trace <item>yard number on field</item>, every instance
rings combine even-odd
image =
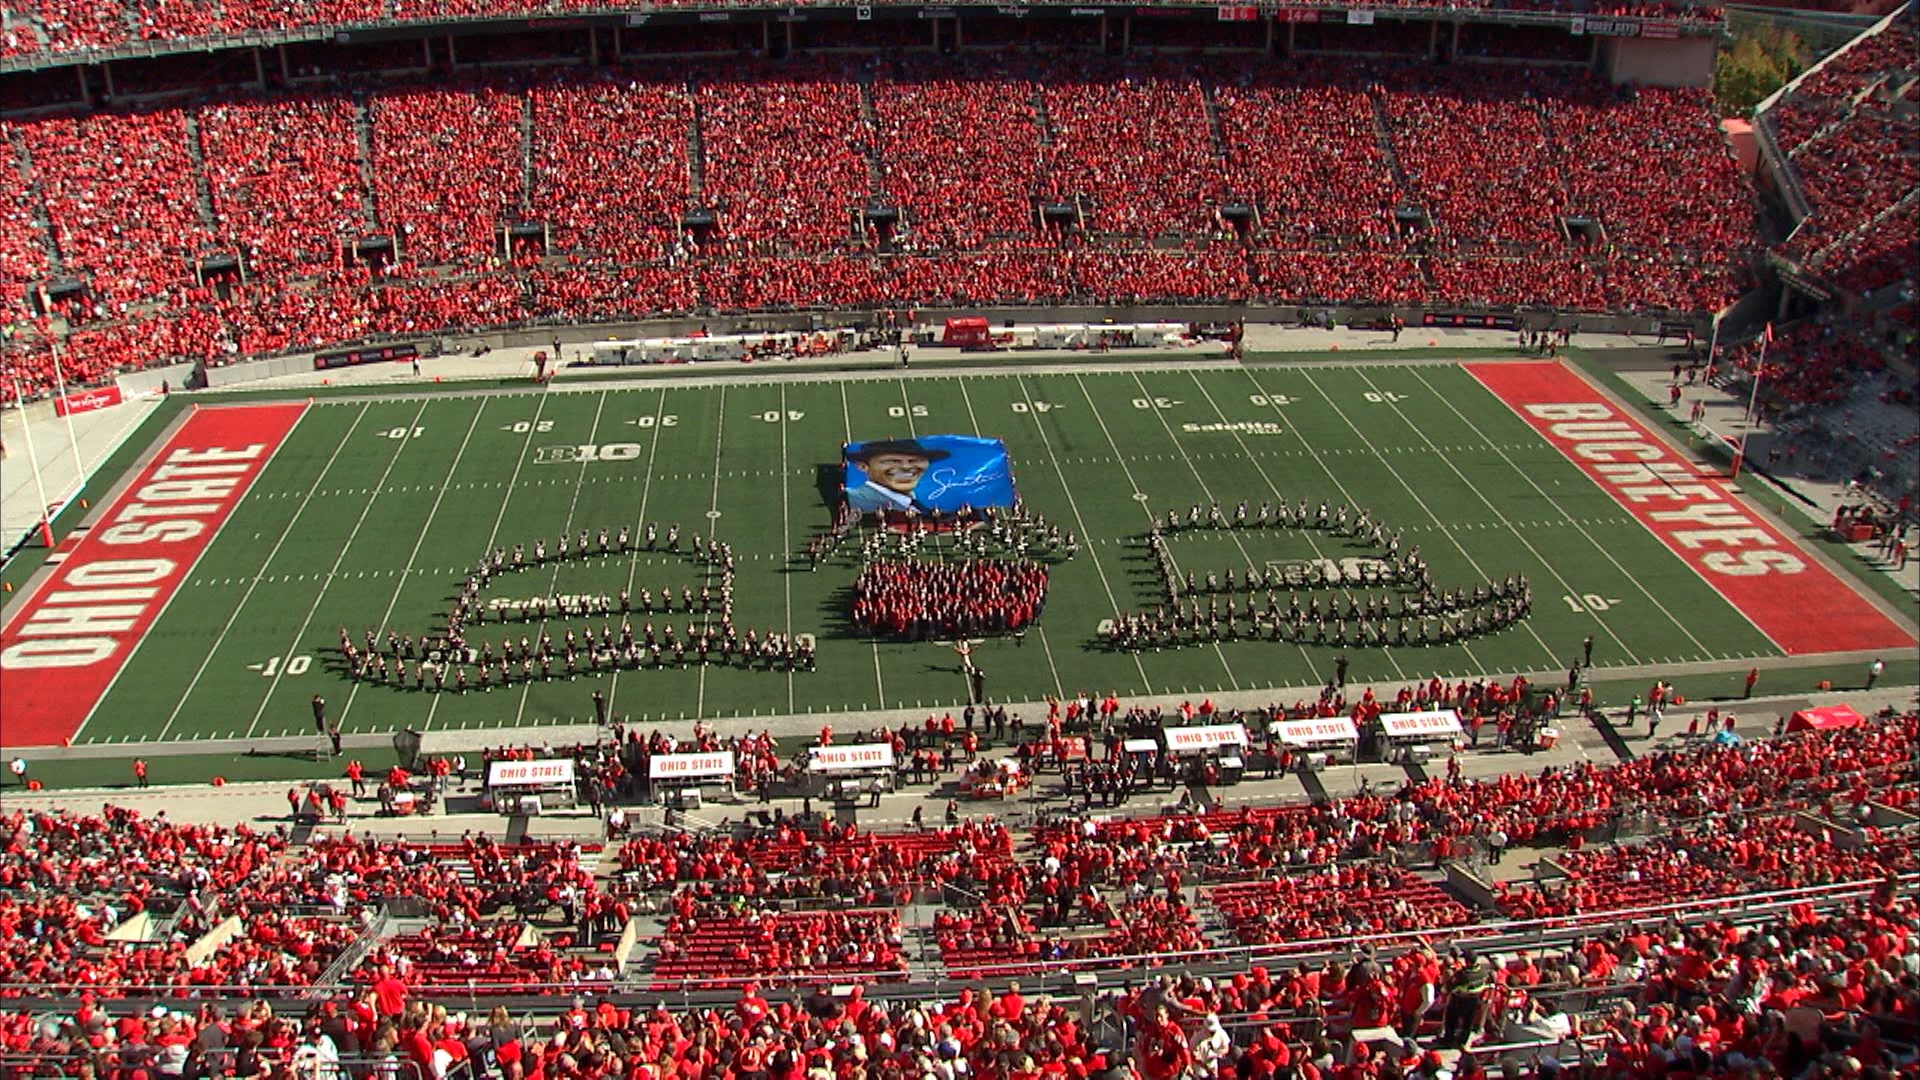
[[[527,421],[523,419],[501,429],[516,434],[528,434],[534,432],[551,432],[555,423],[551,420]]]
[[[312,659],[310,655],[300,654],[283,658],[279,656],[269,658],[264,664],[259,663],[247,665],[249,669],[258,671],[262,677],[271,678],[281,673],[282,659],[286,660],[284,674],[290,676],[302,675],[309,669]]]
[[[1011,402],[1011,410],[1016,414],[1037,413],[1046,413],[1058,407],[1052,403],[1047,401],[1034,401],[1030,404],[1026,402]]]
[[[1283,406],[1293,404],[1297,400],[1285,395],[1269,394],[1252,394],[1249,401],[1256,407]]]
[[[922,404],[907,404],[909,405],[891,406],[887,409],[890,418],[921,417],[927,417],[929,414],[926,406]]]
[[[1616,599],[1610,599],[1590,593],[1581,595],[1567,594],[1562,597],[1573,612],[1591,611],[1596,613],[1608,611],[1622,601]]]
[[[1406,396],[1392,391],[1366,391],[1364,395],[1365,400],[1371,403],[1395,403],[1407,400]]]
[[[759,419],[768,423],[797,422],[804,418],[804,412],[799,410],[789,410],[783,413],[779,410],[768,410],[759,414]]]
[[[1135,398],[1131,400],[1134,408],[1142,410],[1167,410],[1185,404],[1181,400],[1162,397],[1155,397],[1151,398]]]
[[[424,427],[396,427],[380,433],[384,437],[397,440],[422,437],[424,433]]]

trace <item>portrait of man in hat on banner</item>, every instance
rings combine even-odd
[[[948,451],[926,447],[914,440],[881,440],[866,443],[850,450],[847,456],[848,464],[858,467],[859,475],[849,470],[846,494],[848,506],[862,512],[927,513],[933,508],[915,499],[915,491],[930,465],[950,456]],[[864,483],[855,483],[863,475]]]

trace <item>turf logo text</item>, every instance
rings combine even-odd
[[[86,666],[110,658],[150,605],[161,599],[162,585],[181,573],[180,560],[161,555],[133,558],[96,558],[74,567],[14,632],[19,639],[0,652],[0,667],[15,668]],[[92,538],[112,550],[188,544],[205,535],[232,506],[244,477],[268,452],[265,443],[240,448],[176,449],[120,504]]]
[[[1807,563],[1783,545],[1772,530],[1762,527],[1718,485],[1705,481],[1693,467],[1602,403],[1527,404],[1526,414],[1604,486],[1680,550],[1700,552],[1696,564],[1710,572],[1735,576],[1802,573]]]
[[[98,702],[301,415],[305,405],[266,405],[195,410],[87,531],[75,532],[49,560],[53,572],[15,610],[0,635],[0,668],[7,680],[0,711],[8,746],[52,745],[72,735]]]

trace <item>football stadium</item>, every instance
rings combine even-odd
[[[0,538],[0,1080],[1421,1080],[1920,1076],[1920,333],[1920,31],[1912,4],[1815,0],[1738,7],[1646,0],[1015,4],[342,0],[0,0]]]

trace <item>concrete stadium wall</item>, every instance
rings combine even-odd
[[[1628,83],[1668,87],[1706,87],[1711,85],[1718,43],[1712,38],[1683,37],[1670,39],[1624,38],[1607,38],[1602,48],[1602,61],[1609,78],[1616,84]]]

